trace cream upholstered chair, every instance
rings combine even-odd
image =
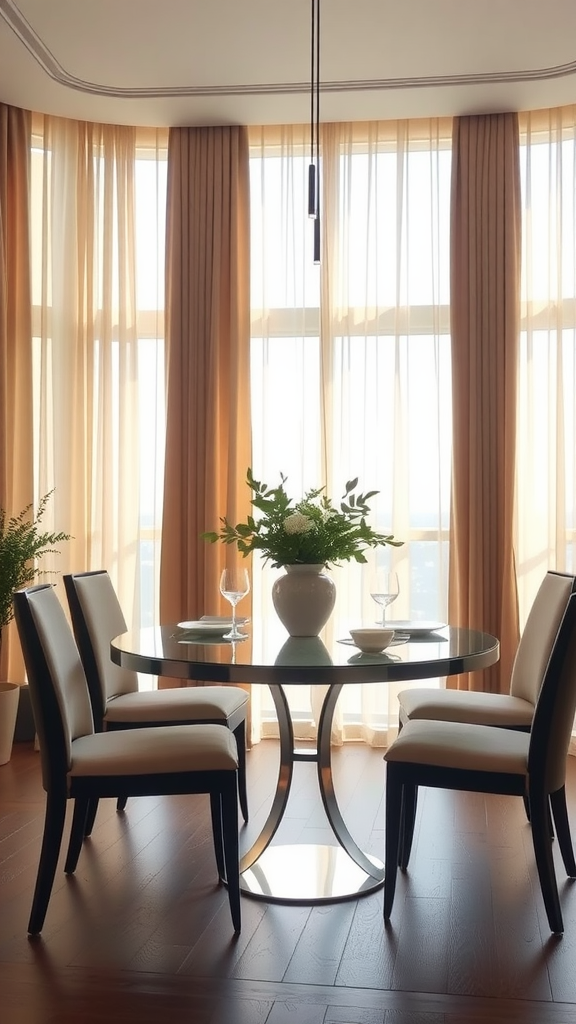
[[[521,796],[529,803],[531,831],[539,879],[550,929],[557,934],[563,931],[563,922],[554,868],[549,820],[551,807],[561,853],[567,874],[576,878],[576,868],[569,827],[565,795],[566,760],[576,706],[576,594],[570,597],[556,637],[537,701],[530,732],[466,723],[431,720],[408,721],[385,754],[387,764],[384,916],[387,920],[392,912],[398,865],[404,870],[408,864],[414,831],[416,799],[419,786]]]
[[[101,797],[209,793],[216,860],[220,878],[226,879],[234,928],[240,931],[237,776],[237,753],[234,735],[222,726],[209,724],[146,728],[136,730],[95,732],[87,683],[79,653],[62,607],[52,586],[44,584],[14,593],[15,616],[28,675],[32,705],[40,748],[43,783],[47,795],[43,841],[28,930],[29,934],[38,934],[42,929],[52,889],[64,828],[67,799],[74,800],[74,811],[64,872],[75,872],[85,832],[85,822],[91,803]]]
[[[556,635],[570,596],[576,590],[576,576],[550,571],[543,578],[527,619],[517,651],[511,675],[509,693],[505,694],[424,687],[403,690],[399,694],[399,723],[401,727],[408,721],[418,719],[455,721],[525,730],[530,728],[537,698]]]
[[[114,664],[110,658],[110,640],[127,630],[126,622],[108,571],[99,570],[65,575],[64,579],[74,632],[88,683],[96,730],[119,729],[158,725],[210,723],[224,725],[234,732],[238,750],[238,784],[240,805],[244,819],[248,821],[248,806],[246,780],[246,744],[245,727],[248,704],[248,692],[237,686],[177,687],[147,691],[139,690],[137,674]]]

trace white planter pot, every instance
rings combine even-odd
[[[2,682],[0,686],[0,765],[8,762],[11,756],[19,698],[20,688],[16,683]]]

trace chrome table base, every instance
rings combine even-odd
[[[277,786],[270,812],[262,830],[252,847],[240,860],[240,890],[246,895],[272,902],[317,903],[350,899],[373,891],[383,885],[383,864],[375,858],[370,857],[359,848],[350,834],[341,815],[334,790],[331,762],[331,736],[333,719],[342,684],[329,684],[322,706],[318,727],[318,743],[316,751],[300,751],[295,748],[292,722],[284,688],[278,684],[271,684],[270,688],[278,716],[280,741],[280,762]],[[317,765],[318,784],[326,815],[338,845],[271,845],[287,806],[295,764],[299,761],[314,761]]]

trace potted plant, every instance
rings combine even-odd
[[[317,636],[333,609],[336,595],[334,582],[323,571],[326,567],[353,560],[366,564],[365,550],[386,545],[401,546],[403,542],[395,540],[394,535],[378,533],[368,522],[370,511],[369,501],[378,491],[358,492],[358,478],[348,481],[339,504],[335,506],[322,487],[308,490],[302,499],[295,501],[289,497],[285,487],[286,477],[280,473],[281,483],[274,488],[256,480],[249,467],[246,481],[253,494],[251,502],[260,517],[249,515],[246,522],[234,525],[222,516],[220,532],[209,531],[203,534],[204,540],[235,545],[244,557],[256,550],[275,567],[286,569],[286,574],[273,582],[272,599],[276,612],[291,636]]]
[[[42,571],[38,564],[39,560],[48,553],[57,553],[56,545],[71,538],[66,532],[49,532],[41,529],[41,522],[52,492],[48,492],[40,501],[34,516],[32,502],[17,515],[9,518],[5,510],[0,507],[0,654],[3,628],[13,619],[13,592],[33,582]],[[10,758],[21,686],[16,683],[0,682],[0,764],[6,763]]]

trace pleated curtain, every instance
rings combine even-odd
[[[520,294],[521,214],[518,121],[514,113],[457,118],[454,123],[451,204],[451,303],[453,462],[450,555],[449,617],[452,624],[481,629],[500,638],[500,662],[488,670],[449,679],[449,685],[497,691],[508,689],[512,664],[519,638],[519,624],[514,549],[514,518]]]
[[[223,515],[236,523],[250,512],[246,473],[251,456],[249,273],[249,173],[246,128],[177,128],[170,131],[166,257],[166,346],[167,392],[166,448],[161,565],[160,614],[162,622],[194,619],[205,613],[231,613],[218,590],[223,565],[238,558],[235,549],[205,543],[202,532],[218,529]],[[242,614],[250,615],[250,597],[243,602]]]
[[[30,261],[30,209],[29,202],[31,123],[30,112],[0,103],[0,504],[9,518],[17,514],[34,500],[33,472],[32,343],[32,324]],[[2,629],[2,645],[0,661],[0,680],[23,682],[25,677],[23,661],[15,625]]]

